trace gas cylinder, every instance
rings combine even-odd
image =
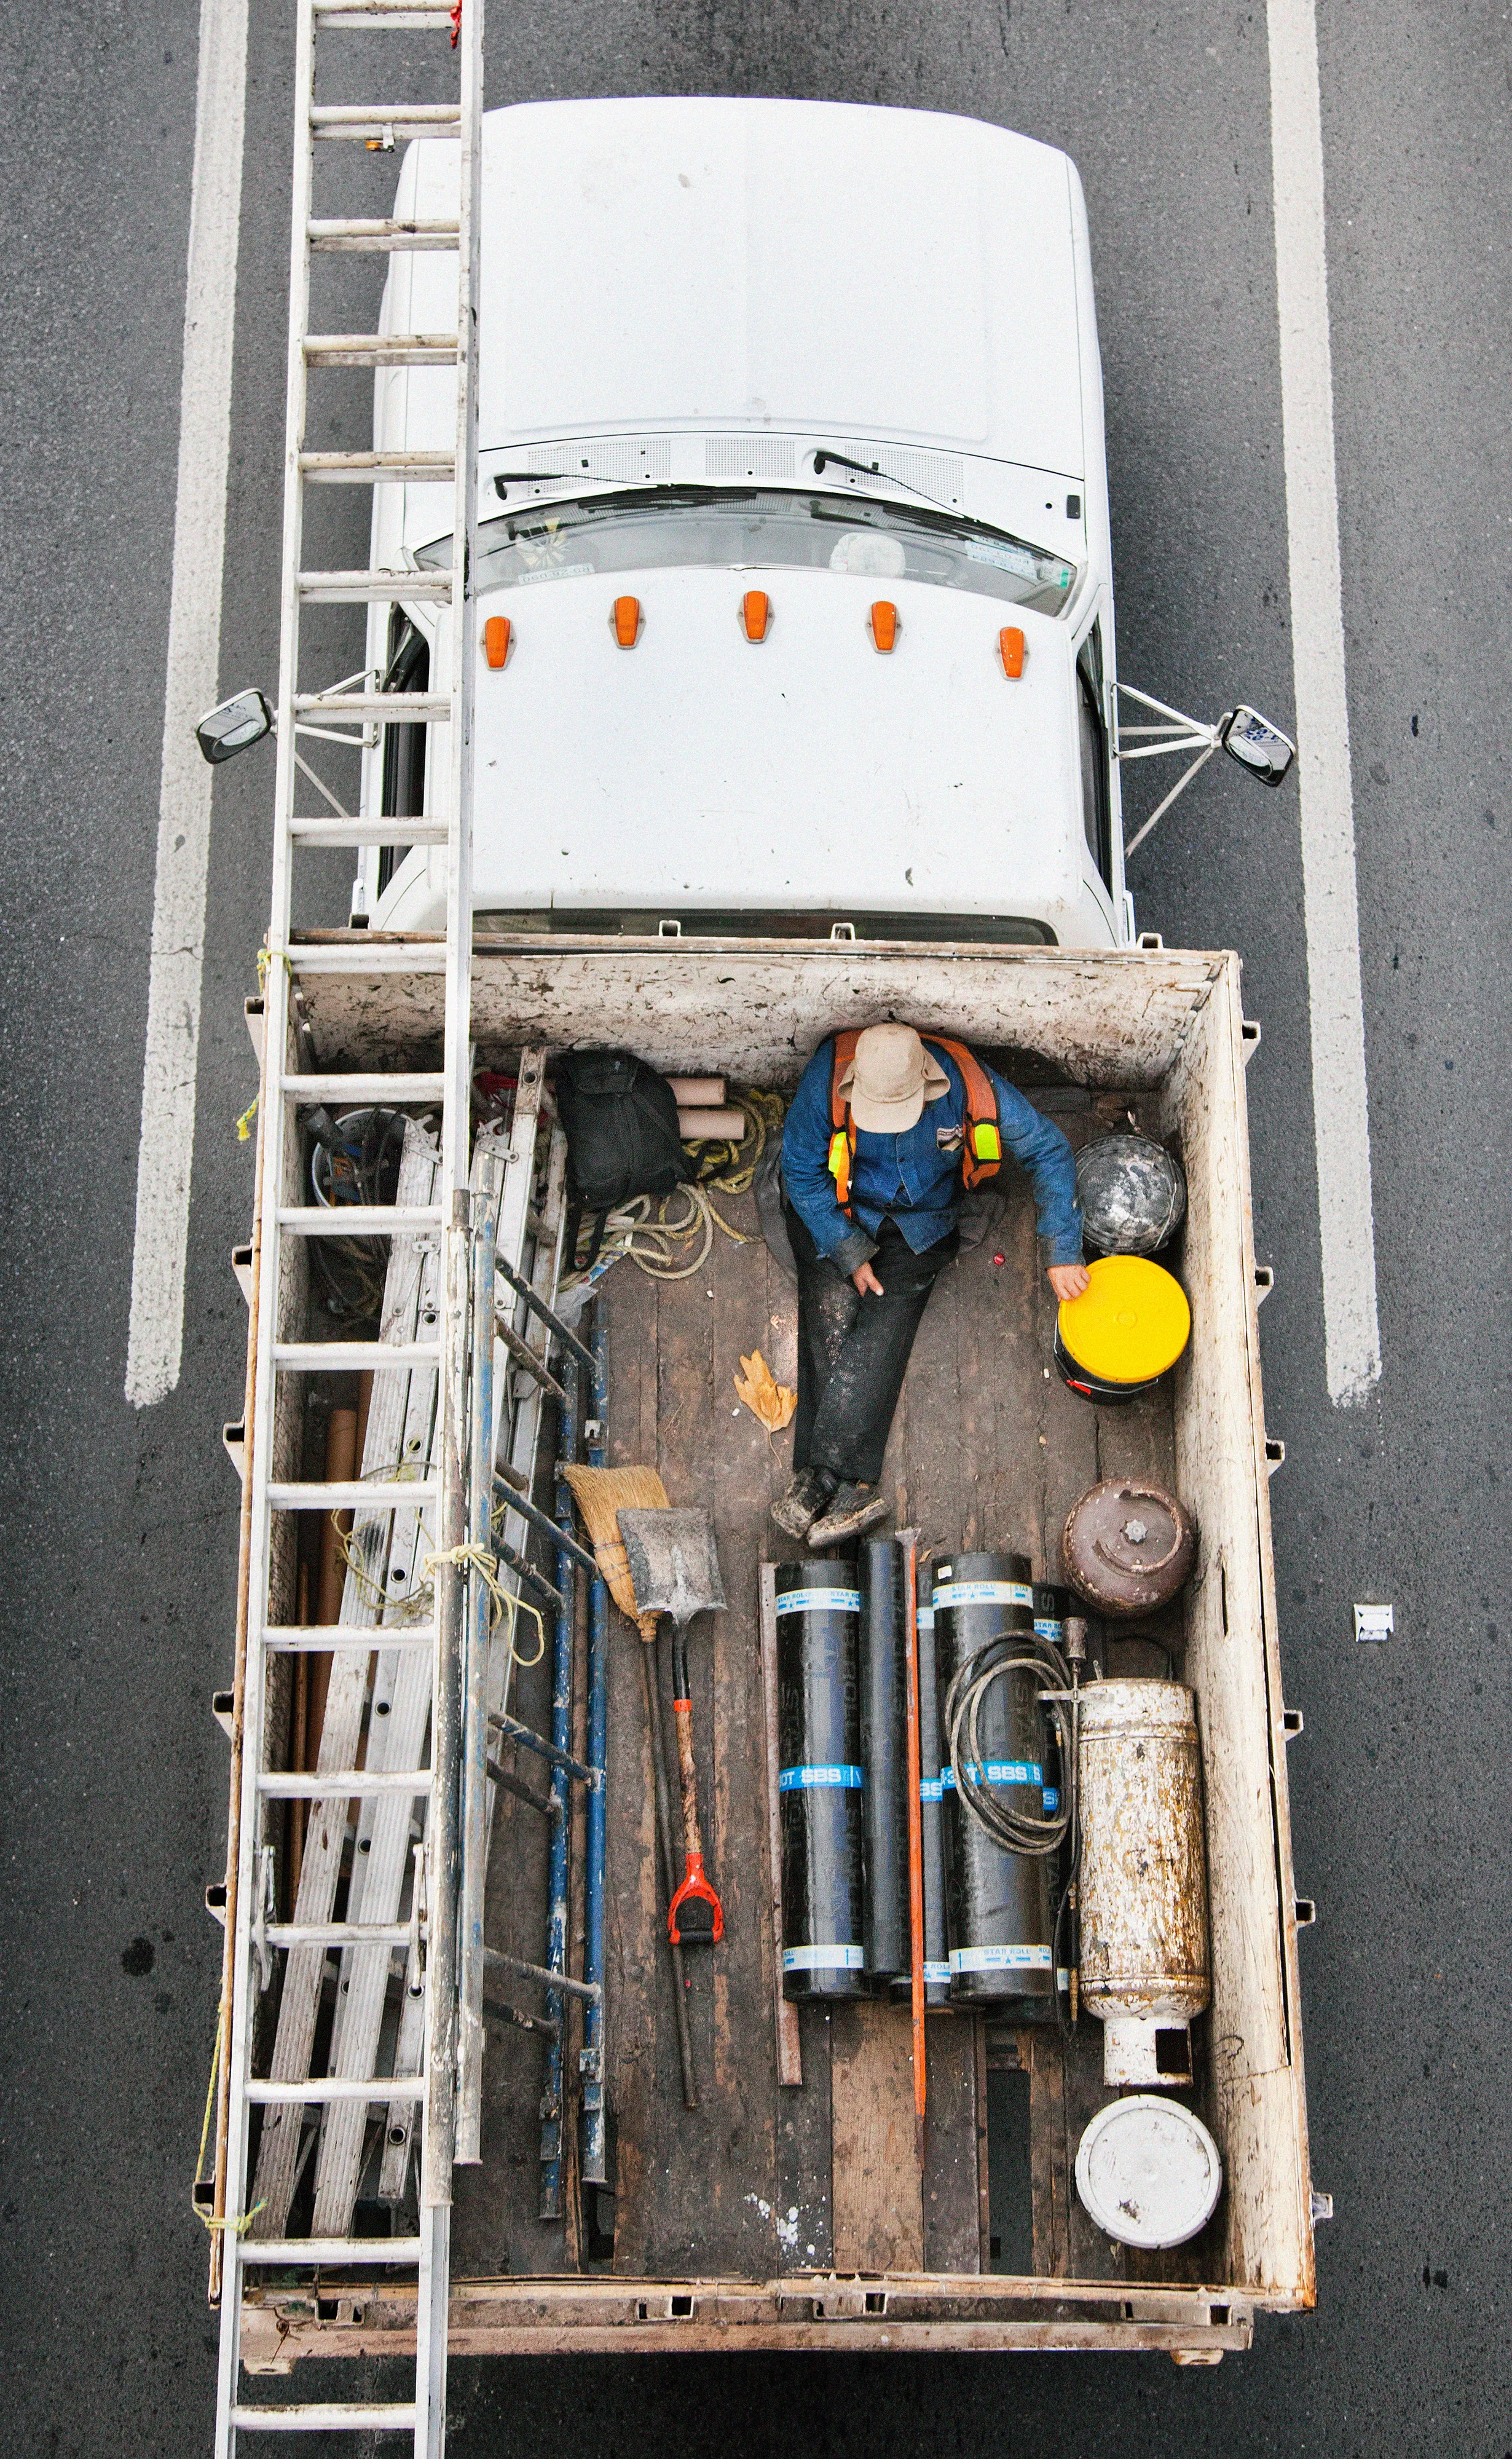
[[[1094,1682],[1081,1695],[1079,1760],[1082,1845],[1080,1886],[1082,2003],[1104,2025],[1104,2080],[1111,2087],[1178,2087],[1191,2082],[1189,2023],[1210,2001],[1210,1975],[1199,1744],[1192,1692],[1173,1681],[1131,1678]]]

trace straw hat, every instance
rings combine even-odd
[[[949,1089],[949,1077],[912,1027],[899,1023],[883,1023],[866,1029],[859,1035],[851,1063],[842,1072],[838,1091],[848,1101],[856,1128],[878,1133],[902,1133],[913,1127],[920,1118],[926,1102],[940,1100]]]

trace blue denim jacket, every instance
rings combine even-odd
[[[892,1215],[914,1251],[920,1252],[945,1236],[957,1219],[963,1193],[958,1138],[967,1119],[961,1074],[947,1052],[932,1049],[950,1079],[949,1090],[926,1104],[919,1122],[901,1135],[879,1134],[857,1128],[851,1178],[851,1220],[841,1210],[828,1167],[833,1041],[827,1038],[808,1063],[788,1109],[784,1130],[783,1173],[788,1194],[820,1251],[849,1273],[876,1252],[875,1235],[885,1215]],[[988,1068],[998,1101],[1002,1143],[1027,1170],[1036,1195],[1039,1234],[1049,1242],[1051,1265],[1075,1264],[1082,1259],[1082,1222],[1076,1199],[1074,1156],[1064,1134],[1015,1088]]]

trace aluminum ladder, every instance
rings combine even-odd
[[[243,1474],[243,1587],[232,1734],[235,1827],[225,1890],[226,1941],[212,2276],[221,2318],[215,2453],[230,2459],[246,2432],[405,2435],[419,2459],[437,2459],[444,2446],[452,2167],[456,2148],[463,1675],[470,1615],[465,1560],[478,1432],[469,1301],[478,1245],[470,1186],[472,611],[467,589],[475,529],[477,234],[481,160],[482,0],[464,0],[457,32],[458,99],[452,103],[331,103],[316,100],[317,36],[324,66],[331,35],[422,33],[446,44],[453,10],[402,0],[299,0],[273,886],[267,948],[255,1245],[257,1318]],[[418,2223],[403,2238],[260,2236],[248,2195],[252,2110],[372,2098],[370,2078],[256,2078],[251,2061],[260,1991],[272,1954],[392,1948],[400,1923],[272,1922],[264,1835],[270,1805],[299,1797],[332,1804],[397,1797],[424,1814],[423,1874],[404,1933],[421,1986],[418,2068],[411,2081],[383,2077],[384,2096],[410,2111],[418,2137]],[[307,1650],[371,1658],[376,1632],[350,1625],[296,1627],[288,1605],[295,1512],[430,1513],[439,1532],[430,1619],[382,1638],[429,1663],[429,1764],[282,1774],[269,1766],[268,1670],[277,1653]],[[324,1072],[312,1067],[297,993],[301,954],[292,933],[292,868],[296,848],[445,841],[448,851],[444,1052],[439,1071]],[[251,2271],[293,2273],[308,2289],[375,2262],[413,2270],[417,2299],[413,2396],[398,2401],[265,2404],[245,2395],[241,2359],[243,2283]],[[434,1422],[422,1477],[308,1482],[298,1477],[301,1374],[365,1368],[434,1374]],[[396,722],[450,728],[445,823],[302,817],[295,727]],[[432,1240],[438,1251],[438,1322],[423,1339],[310,1343],[297,1336],[308,1238],[335,1235]],[[314,1104],[438,1109],[440,1129],[430,1201],[334,1211],[301,1202],[299,1110]],[[410,479],[454,484],[453,538],[466,544],[446,574],[303,569],[304,490],[312,484],[392,485]],[[423,597],[451,605],[451,690],[442,694],[305,687],[300,627],[306,605],[397,602]],[[311,433],[310,376],[323,368],[445,365],[456,367],[455,444],[446,454],[321,450]],[[459,263],[456,334],[316,334],[307,325],[314,253],[452,248]],[[416,137],[459,144],[459,202],[454,222],[313,216],[316,148],[342,141],[389,148]]]

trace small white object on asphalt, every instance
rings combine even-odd
[[[1354,1608],[1354,1636],[1356,1643],[1383,1641],[1394,1634],[1394,1608],[1392,1605],[1357,1604]]]

